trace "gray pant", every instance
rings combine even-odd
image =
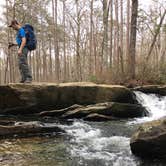
[[[26,47],[24,47],[22,53],[22,55],[20,56],[18,56],[18,60],[19,68],[21,76],[21,81],[29,80],[32,81],[32,76],[30,68],[29,68],[27,60],[28,50]]]

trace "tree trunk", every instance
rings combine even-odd
[[[58,31],[57,20],[57,0],[52,0],[52,9],[53,13],[52,11],[53,17],[53,32],[54,46],[55,62],[55,72],[56,74],[55,79],[58,83],[59,82],[59,78],[60,79],[59,77],[60,73],[59,74],[60,69],[59,60],[59,54],[58,39],[58,33],[57,29]]]
[[[108,62],[107,64],[108,54],[108,21],[109,7],[111,7],[107,4],[109,4],[109,1],[105,0],[103,0],[103,28],[104,26],[103,31],[103,36],[102,51],[102,59],[101,66],[101,70],[103,70],[103,67],[106,66],[107,66]]]
[[[136,50],[135,46],[136,48],[136,38],[137,24],[138,8],[138,0],[132,0],[132,9],[131,22],[130,37],[129,53],[130,59],[130,77],[131,79],[135,79],[135,62]]]
[[[112,57],[113,53],[112,55],[113,40],[113,0],[110,0],[110,59],[109,57],[110,63],[110,67],[112,70]]]
[[[64,32],[63,39],[64,40],[63,43],[63,49],[64,63],[64,80],[66,83],[67,77],[67,66],[66,62],[67,64],[66,51],[66,5],[64,0],[63,3],[63,28]]]
[[[77,30],[76,45],[76,64],[77,76],[76,77],[77,81],[81,81],[82,80],[81,77],[81,70],[80,55],[80,16],[79,7],[78,0],[76,0],[76,6],[77,20]]]
[[[116,73],[120,73],[119,70],[119,60],[120,62],[119,53],[120,53],[119,48],[119,7],[118,0],[115,0],[115,11],[116,23],[115,28],[116,26],[115,33],[115,39],[114,37],[115,43],[115,47],[114,45],[115,49],[115,53],[114,51],[115,57],[115,63],[116,69],[115,67]]]
[[[153,50],[158,34],[159,36],[160,29],[164,20],[166,13],[166,8],[160,20],[160,22],[158,26],[157,27],[154,37],[149,50],[148,54],[146,58],[146,60],[147,62]]]
[[[126,59],[128,63],[127,71],[129,72],[130,70],[130,62],[129,49],[130,35],[130,9],[131,11],[130,6],[130,0],[127,0],[127,18],[126,33]]]
[[[5,66],[6,66],[5,69],[5,76],[4,81],[5,83],[9,83],[8,77],[7,73],[8,75],[9,60],[10,62],[9,57],[10,50],[8,48],[7,53],[6,63]],[[7,26],[9,23],[9,17],[8,4],[8,0],[6,0],[6,11],[7,15],[6,16],[7,22]],[[7,36],[8,44],[10,39],[9,36],[9,29],[7,32]]]
[[[49,81],[52,82],[53,81],[53,77],[52,79],[53,75],[52,67],[53,69],[52,65],[53,67],[52,62],[52,49],[51,44],[52,44],[51,40],[51,36],[49,36]]]
[[[89,61],[89,74],[91,77],[92,73],[92,66],[93,60],[92,62],[93,52],[93,0],[91,0],[90,5],[91,10],[90,17],[90,52],[89,56],[90,54]]]
[[[123,77],[124,74],[124,66],[123,62],[124,64],[123,59],[124,59],[123,56],[123,0],[119,1],[121,2],[121,17],[120,32],[120,46],[119,51],[120,59],[121,73]]]

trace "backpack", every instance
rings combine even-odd
[[[33,26],[32,26],[29,24],[25,24],[23,27],[23,28],[25,31],[26,38],[27,42],[26,40],[26,47],[29,48],[27,49],[31,51],[36,49],[37,45],[37,42],[36,35],[35,35]]]

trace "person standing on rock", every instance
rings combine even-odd
[[[12,20],[10,25],[8,26],[10,27],[17,31],[16,38],[16,40],[17,44],[9,43],[9,48],[13,46],[19,45],[17,46],[19,46],[18,53],[18,58],[19,70],[21,75],[21,79],[20,83],[31,83],[32,81],[32,76],[31,71],[29,65],[28,67],[27,56],[29,51],[26,45],[27,40],[26,39],[26,34],[24,28],[21,26],[22,25],[15,20]]]

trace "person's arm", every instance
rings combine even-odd
[[[22,51],[26,44],[26,37],[23,37],[22,40],[21,45],[18,51],[18,55],[21,56],[22,55]]]

